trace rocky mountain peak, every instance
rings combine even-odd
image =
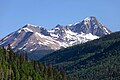
[[[19,33],[24,32],[22,31],[27,32],[31,32],[36,33],[37,32],[47,36],[49,36],[49,35],[48,31],[44,28],[43,27],[30,24],[26,24],[26,25],[19,29],[18,32]]]
[[[74,24],[76,25],[69,26],[72,31],[77,33],[81,33],[82,32],[87,34],[92,33],[90,34],[96,35],[100,37],[105,35],[110,34],[111,31],[108,29],[101,23],[95,18],[97,17],[91,16],[86,18],[82,21],[77,23]]]
[[[109,30],[102,24],[93,16],[90,16],[81,21],[71,25],[65,26],[59,24],[54,28],[50,30],[48,30],[40,26],[33,25],[31,24],[27,24],[21,28],[14,32],[8,35],[0,40],[0,46],[8,46],[6,45],[11,44],[13,50],[18,51],[16,50],[21,50],[25,51],[30,52],[38,50],[57,50],[63,48],[64,48],[78,44],[82,43],[99,38],[100,37],[111,33],[110,30]]]
[[[59,27],[63,25],[57,24],[56,27]]]

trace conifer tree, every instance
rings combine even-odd
[[[61,74],[63,80],[67,80],[66,74],[64,70],[61,70],[60,74]]]
[[[60,74],[58,70],[57,69],[55,73],[55,71],[52,66],[52,65],[47,66],[45,63],[44,65],[37,61],[28,61],[27,57],[25,56],[27,55],[19,55],[13,52],[9,44],[9,46],[6,51],[4,47],[3,50],[1,47],[0,50],[0,80],[58,80],[62,79],[60,80],[64,79],[62,77],[60,78],[59,76]]]
[[[48,67],[48,72],[47,70],[48,74],[48,77],[52,80],[53,80],[53,69],[51,63]]]

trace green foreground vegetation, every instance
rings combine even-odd
[[[20,55],[16,53],[15,53],[11,50],[10,45],[9,45],[7,50],[3,48],[0,48],[0,80],[66,80],[66,76],[64,71],[63,70],[59,71],[57,69],[53,69],[52,65],[46,66],[44,63],[44,65],[39,62],[35,61],[30,61],[27,57],[27,55],[23,54],[25,55]]]

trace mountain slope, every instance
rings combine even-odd
[[[78,80],[84,80],[88,79],[93,80],[102,80],[100,79],[108,80],[110,79],[115,80],[119,80],[120,78],[120,68],[119,70],[120,64],[120,32],[116,32],[96,40],[90,41],[86,43],[74,46],[64,49],[59,50],[48,55],[39,60],[42,61],[44,64],[44,62],[48,64],[53,64],[54,66],[55,67],[60,68],[58,67],[62,67],[67,71],[65,72],[73,78],[73,79],[77,80],[75,76],[79,77],[78,78]]]
[[[105,35],[110,34],[110,30],[109,30],[102,24],[95,18],[97,17],[91,16],[86,18],[81,22],[79,22],[69,26],[72,31],[75,32],[79,33],[82,32],[87,34],[90,33],[94,35],[101,36]]]
[[[24,51],[30,53],[32,53],[38,51],[42,51],[43,53],[42,52],[39,56],[39,58],[45,55],[44,52],[43,51],[48,51],[46,52],[45,53],[51,53],[51,51],[53,51],[57,50],[71,46],[82,43],[92,40],[96,39],[103,36],[111,33],[111,31],[109,30],[98,21],[95,17],[91,16],[92,17],[88,17],[81,22],[76,23],[71,25],[65,26],[58,25],[54,28],[50,30],[46,30],[46,29],[40,26],[36,26],[34,25],[28,24],[16,31],[8,35],[2,39],[0,41],[0,46],[4,46],[5,47],[9,44],[11,45],[13,50],[16,51]],[[36,56],[38,56],[37,54]],[[37,53],[38,55],[38,52]]]

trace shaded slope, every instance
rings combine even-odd
[[[51,63],[52,64],[56,67],[62,67],[67,71],[65,72],[69,74],[68,75],[72,76],[72,78],[77,78],[74,76],[76,76],[81,80],[81,79],[85,80],[88,79],[92,80],[105,79],[119,79],[120,73],[120,68],[119,70],[120,64],[120,32],[116,32],[96,40],[87,42],[87,43],[82,44],[71,47],[54,52],[53,53],[46,56],[41,59],[40,61],[47,63]]]

